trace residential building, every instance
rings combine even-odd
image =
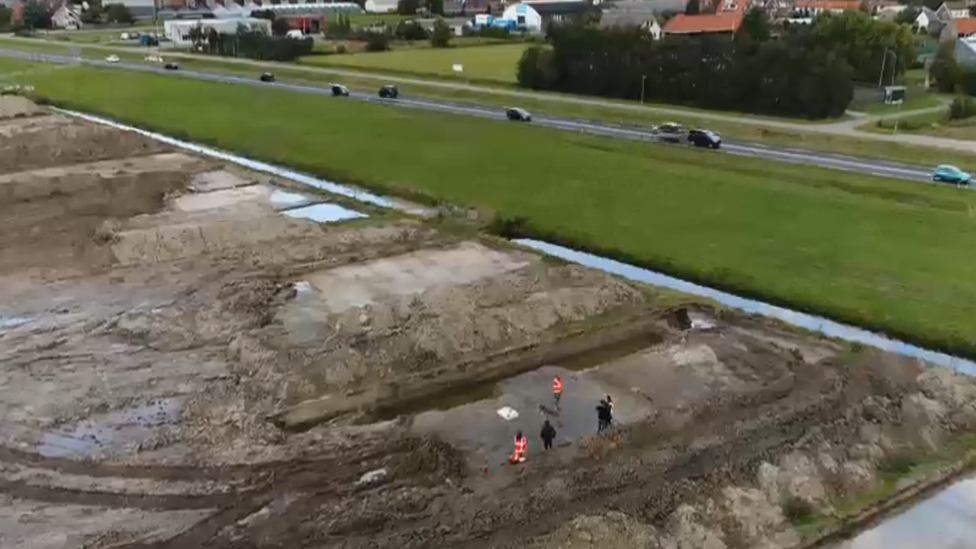
[[[743,16],[742,12],[728,12],[726,13],[691,15],[679,14],[670,19],[663,28],[663,35],[676,35],[726,34],[731,35],[737,31],[741,23]]]
[[[188,46],[192,44],[190,37],[191,30],[199,26],[206,32],[213,29],[220,33],[232,34],[237,32],[241,26],[250,30],[260,30],[271,35],[271,23],[268,19],[246,18],[237,18],[233,19],[212,19],[190,20],[169,20],[164,23],[164,35],[178,46]]]
[[[926,7],[922,7],[913,24],[917,33],[935,35],[941,31],[944,24],[939,18],[936,12],[930,8]]]
[[[505,11],[507,14],[512,7],[520,5],[528,6],[538,14],[541,20],[541,28],[544,29],[551,23],[556,23],[574,18],[582,17],[590,13],[595,13],[600,9],[590,0],[528,0],[517,4],[510,5]],[[502,18],[506,18],[504,14]]]
[[[364,8],[367,13],[379,14],[386,13],[393,13],[397,11],[398,4],[398,0],[365,0]]]
[[[946,23],[940,34],[940,42],[955,41],[962,38],[968,38],[976,35],[976,18],[964,18],[962,19],[953,19]]]
[[[64,3],[55,11],[51,18],[52,26],[59,29],[72,30],[80,29],[83,25],[81,21],[81,6]]]
[[[936,11],[939,20],[946,23],[955,19],[964,19],[970,17],[969,6],[965,1],[958,1],[956,2],[944,2]]]
[[[860,9],[862,4],[861,0],[797,0],[794,4],[794,11],[801,13],[807,17],[814,17],[822,13],[828,12],[833,13],[841,13],[845,11],[852,11]]]
[[[956,41],[955,58],[958,65],[971,68],[976,66],[976,40],[970,38],[968,39],[959,39]]]

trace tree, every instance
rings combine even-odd
[[[756,42],[766,42],[770,37],[771,33],[768,18],[764,9],[757,7],[753,7],[747,11],[743,18],[739,29],[737,35],[745,36]]]
[[[446,48],[450,46],[450,41],[453,35],[453,31],[449,25],[443,20],[445,19],[438,17],[434,24],[430,39],[432,47],[439,48]]]
[[[443,16],[444,12],[444,0],[425,0],[425,5],[427,12],[431,15]]]
[[[204,32],[202,27],[199,23],[188,30],[188,35],[195,49],[199,49],[206,38],[205,32]]]
[[[961,71],[957,64],[955,57],[955,42],[943,42],[939,47],[929,71],[929,75],[935,82],[938,90],[943,93],[950,93],[955,92],[957,87],[961,82]]]
[[[412,20],[402,20],[395,26],[394,34],[398,39],[408,41],[424,40],[429,37],[427,32],[423,26],[419,22]]]
[[[373,31],[367,33],[367,42],[366,51],[375,52],[387,51],[389,47],[390,38],[388,33],[384,31]]]
[[[46,6],[37,0],[32,0],[25,3],[23,8],[22,21],[24,26],[30,29],[46,29],[51,27],[51,14]]]
[[[111,23],[126,24],[132,24],[135,20],[130,10],[126,5],[119,3],[104,5],[104,16],[106,20]]]
[[[415,15],[420,7],[420,0],[399,0],[397,6],[397,13],[401,15]]]
[[[4,30],[8,30],[11,26],[13,11],[9,8],[4,6],[0,6],[0,29]]]
[[[902,11],[898,13],[895,19],[895,23],[904,24],[909,26],[913,26],[918,16],[921,12],[920,8],[916,6],[906,6]]]
[[[700,0],[688,0],[688,1],[685,7],[685,15],[697,15],[701,13],[701,7]]]
[[[287,20],[283,18],[274,18],[271,23],[271,28],[273,36],[277,36],[279,37],[284,36],[291,30],[291,26]]]
[[[824,13],[815,18],[811,29],[815,46],[843,56],[855,72],[855,78],[862,82],[890,81],[891,76],[902,74],[908,66],[914,62],[916,57],[916,46],[914,37],[909,27],[892,21],[876,20],[869,14],[859,11],[848,11],[840,14]],[[884,66],[884,74],[880,73]]]

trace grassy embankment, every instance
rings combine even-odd
[[[635,109],[635,103],[609,100],[599,105],[560,102],[558,94],[539,93],[517,98],[483,91],[447,89],[433,83],[398,83],[402,95],[498,107],[517,104],[539,115],[545,114],[615,124],[648,126],[666,121],[674,121],[690,127],[706,127],[719,132],[727,139],[885,160],[890,160],[930,167],[940,163],[951,163],[976,172],[976,155],[956,151],[928,149],[912,145],[874,141],[869,139],[817,133],[811,124],[811,131],[708,119],[711,114],[734,117],[735,113],[707,111],[681,107],[682,114],[666,113],[654,109],[668,109],[666,105],[647,104],[648,109]],[[273,69],[279,81],[321,85],[332,82],[342,83],[357,91],[373,92],[383,80],[368,75],[334,74],[276,64]],[[178,61],[183,68],[233,75],[255,77],[261,69],[240,64],[223,58],[201,59],[182,59]],[[0,38],[0,46],[28,51],[63,54],[68,51],[65,45],[40,41],[11,41]],[[82,49],[82,56],[99,60],[109,53],[96,49]],[[122,60],[141,61],[144,53],[140,51],[126,52],[117,53]]]
[[[277,91],[104,70],[80,69],[45,73],[32,81],[41,95],[64,104],[344,181],[400,194],[485,208],[510,219],[527,219],[526,232],[607,254],[711,285],[886,332],[929,346],[976,357],[976,284],[976,259],[976,194],[953,189],[742,158],[691,149],[608,140],[507,123],[392,108]]]
[[[516,66],[529,43],[510,43],[446,48],[426,48],[396,49],[387,52],[325,55],[305,57],[298,62],[305,65],[348,68],[393,74],[428,75],[465,81],[478,81],[516,84]],[[458,73],[453,70],[455,64],[463,65],[463,72]]]
[[[859,129],[876,133],[907,133],[963,140],[976,140],[976,118],[957,120],[948,120],[948,108],[940,111],[915,115],[896,121],[883,121],[863,126]]]

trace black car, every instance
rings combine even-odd
[[[166,63],[164,67],[167,70],[178,70],[179,68],[178,64],[174,63]]]
[[[506,108],[506,115],[509,120],[529,122],[532,118],[530,113],[520,108]]]
[[[392,85],[385,85],[379,89],[378,95],[382,98],[398,98],[398,90],[396,86]]]
[[[349,96],[349,90],[345,86],[338,84],[330,84],[331,90],[333,96]]]
[[[719,149],[721,145],[721,139],[718,134],[709,130],[704,130],[696,129],[690,131],[687,138],[688,142],[697,147]]]
[[[275,78],[274,74],[269,72],[264,72],[260,77],[260,81],[263,82],[275,82]]]
[[[679,143],[684,141],[686,136],[686,132],[684,128],[678,124],[674,123],[664,123],[657,127],[654,132],[660,141],[671,143]]]

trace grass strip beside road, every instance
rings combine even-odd
[[[875,141],[869,139],[758,125],[709,120],[704,110],[699,117],[692,115],[667,115],[650,110],[620,109],[611,104],[604,106],[571,104],[547,99],[550,94],[515,98],[489,93],[414,84],[398,84],[401,93],[405,96],[500,108],[515,104],[537,115],[546,115],[630,126],[649,126],[672,120],[690,127],[705,127],[720,132],[724,139],[835,154],[842,154],[930,167],[936,164],[948,163],[976,171],[976,155],[958,151],[928,148],[916,145]],[[262,70],[273,70],[279,81],[322,85],[333,82],[344,84],[353,90],[373,93],[383,81],[374,77],[320,73],[290,67],[286,64],[276,64],[273,69],[251,67],[219,58],[180,58],[179,63],[182,68],[230,75],[256,77]],[[5,40],[0,36],[0,47],[64,55],[69,51],[65,45],[39,41]],[[142,62],[145,51],[118,51],[117,56],[126,61]],[[106,50],[82,49],[82,56],[89,59],[102,59],[108,54]]]
[[[692,280],[878,330],[931,347],[976,357],[976,258],[976,193],[954,189],[737,157],[681,147],[665,147],[579,135],[524,125],[387,107],[339,99],[109,70],[81,68],[41,74],[33,82],[40,94],[68,106],[332,178],[393,193],[485,208],[509,219],[525,219],[531,234],[611,255]]]

